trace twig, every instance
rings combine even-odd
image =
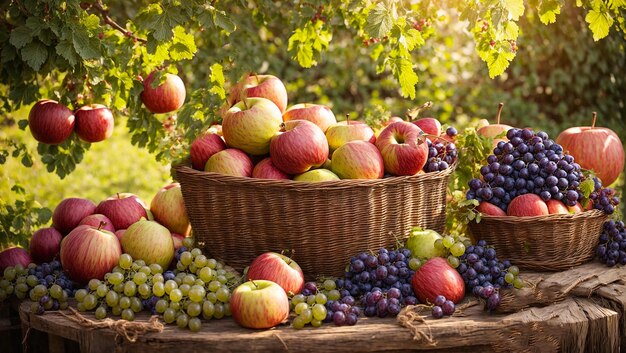
[[[147,40],[136,36],[130,31],[127,30],[112,19],[108,14],[108,9],[105,9],[103,4],[102,4],[101,0],[97,0],[93,5],[100,13],[105,23],[129,37],[133,39],[142,43],[147,43]]]

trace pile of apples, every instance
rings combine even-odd
[[[424,118],[409,123],[395,116],[386,122],[384,128],[377,134],[373,128],[362,122],[349,120],[338,122],[330,108],[319,104],[301,103],[287,108],[287,93],[284,83],[273,75],[248,75],[231,88],[228,100],[230,107],[222,116],[222,124],[213,126],[193,141],[190,152],[193,169],[236,176],[269,179],[289,179],[312,182],[345,179],[378,179],[388,176],[415,175],[423,171],[429,155],[429,147],[426,140],[451,142],[451,138],[442,132],[441,124],[435,118]]]
[[[12,264],[21,263],[25,266],[31,262],[39,264],[59,258],[64,269],[73,281],[85,283],[92,279],[101,279],[116,266],[122,253],[128,253],[134,258],[142,259],[148,263],[157,263],[164,268],[168,268],[174,256],[175,249],[181,246],[184,238],[190,235],[191,230],[179,183],[172,183],[159,190],[152,200],[149,208],[139,197],[131,193],[120,193],[104,200],[97,204],[85,198],[66,198],[58,204],[53,213],[51,227],[43,228],[36,231],[31,238],[29,252],[20,248],[12,248],[4,251],[0,256],[0,263],[6,262]]]

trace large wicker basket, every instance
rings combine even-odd
[[[328,181],[321,183],[307,183],[288,180],[272,180],[238,177],[194,170],[187,165],[175,167],[176,178],[180,183],[195,238],[213,256],[221,259],[240,271],[260,254],[267,251],[286,251],[302,268],[307,277],[342,275],[350,258],[361,251],[396,245],[396,241],[405,239],[413,225],[443,231],[445,225],[446,189],[448,178],[456,165],[443,171],[412,176],[393,177],[376,180],[350,180]]]
[[[509,259],[514,264],[523,269],[543,271],[558,271],[567,269],[587,262],[593,258],[602,228],[607,215],[598,210],[593,210],[574,214],[556,214],[545,216],[527,217],[493,216],[483,215],[479,223],[473,222],[469,224],[473,236],[478,239],[484,239],[489,244],[494,246],[500,259]]]

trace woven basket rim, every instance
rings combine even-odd
[[[449,175],[454,172],[459,162],[456,161],[446,169],[442,171],[418,174],[410,176],[393,176],[380,179],[346,179],[315,182],[302,182],[289,179],[266,179],[247,177],[234,176],[212,172],[199,171],[190,167],[190,163],[186,162],[174,167],[175,171],[184,173],[197,178],[207,179],[216,182],[220,182],[230,184],[244,184],[250,186],[277,187],[291,189],[326,189],[328,188],[337,189],[357,187],[374,187],[398,184],[402,182],[410,183],[421,182],[438,179]]]
[[[582,218],[596,218],[604,216],[604,212],[596,209],[581,212],[569,214],[553,214],[537,216],[529,216],[525,217],[513,216],[495,216],[483,214],[481,212],[481,220],[486,220],[499,222],[514,223],[546,222],[569,220],[573,221]],[[480,223],[479,221],[474,223]]]

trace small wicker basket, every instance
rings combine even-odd
[[[307,183],[288,180],[271,180],[231,176],[194,170],[187,165],[182,165],[175,168],[176,179],[180,182],[185,203],[195,238],[209,254],[224,261],[238,270],[242,270],[257,256],[266,251],[287,252],[301,267],[308,278],[319,276],[341,276],[350,258],[361,251],[372,250],[395,245],[396,241],[406,239],[412,226],[419,226],[443,232],[445,226],[446,190],[448,179],[456,164],[443,171],[412,176],[392,177],[376,180],[342,180],[317,183]]]
[[[607,215],[597,209],[574,214],[556,214],[544,216],[526,217],[496,216],[483,215],[479,223],[473,222],[469,224],[470,230],[476,239],[483,239],[495,247],[499,259],[509,259],[514,265],[526,270],[549,271],[561,271],[590,261],[595,256],[595,249],[598,244],[604,221],[607,219]]]

